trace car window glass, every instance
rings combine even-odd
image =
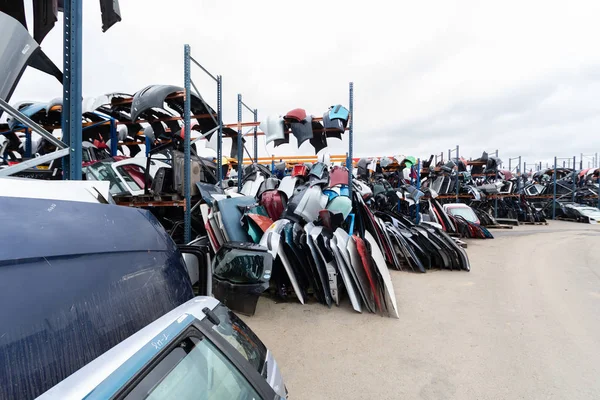
[[[112,196],[113,195],[119,194],[127,192],[127,190],[116,175],[113,170],[110,166],[110,163],[96,163],[92,165],[85,168],[86,180],[110,181],[110,188],[109,190]]]
[[[220,321],[218,325],[213,326],[213,330],[215,331],[233,346],[245,359],[249,361],[252,366],[261,374],[265,362],[267,351],[265,346],[252,330],[236,315],[226,307],[221,304],[212,311],[216,314]]]
[[[123,178],[129,187],[133,190],[144,190],[144,168],[136,165],[125,165],[117,167],[117,171]]]
[[[473,222],[477,221],[477,217],[476,216],[472,210],[468,208],[456,207],[457,208],[453,208],[449,209],[450,213],[455,216],[461,216],[467,220],[468,221]]]
[[[189,399],[212,400],[222,399],[259,400],[259,396],[246,379],[216,347],[207,338],[189,337],[182,340],[177,347],[173,348],[136,386],[124,399],[146,399],[153,400],[172,399],[185,400]]]

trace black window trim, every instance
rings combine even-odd
[[[264,400],[278,399],[279,397],[267,381],[253,365],[241,355],[239,351],[219,334],[212,329],[213,325],[207,318],[194,321],[193,326],[197,327],[203,335],[211,341],[229,360],[247,380],[261,397]]]
[[[183,340],[191,337],[195,337],[203,341],[205,337],[198,329],[194,328],[192,324],[177,335],[168,345],[163,348],[143,367],[122,387],[119,390],[112,398],[121,400],[125,398],[167,355],[174,349],[180,345]]]

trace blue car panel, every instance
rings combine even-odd
[[[0,197],[0,214],[2,250],[0,254],[0,300],[5,306],[0,309],[0,398],[31,398],[39,395],[142,328],[193,297],[192,286],[180,252],[155,218],[147,211],[111,205],[51,200]]]

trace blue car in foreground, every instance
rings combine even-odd
[[[102,195],[93,191],[96,202],[71,200],[74,196],[62,191],[39,187],[37,193],[0,195],[0,301],[3,305],[0,309],[0,399],[107,399],[111,398],[188,399],[279,399],[287,395],[275,360],[255,334],[227,308],[212,297],[193,296],[210,294],[210,263],[202,245],[177,246],[152,214],[144,210],[101,203]]]

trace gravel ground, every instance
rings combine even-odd
[[[316,303],[306,304],[278,303],[261,297],[255,316],[244,318],[276,356],[292,399],[600,399],[600,226],[556,221],[547,226],[522,226],[512,230],[494,231],[495,240],[471,240],[467,251],[471,260],[472,272],[434,271],[422,275],[405,272],[391,271],[399,307],[400,320],[353,312],[347,301],[331,310]]]

